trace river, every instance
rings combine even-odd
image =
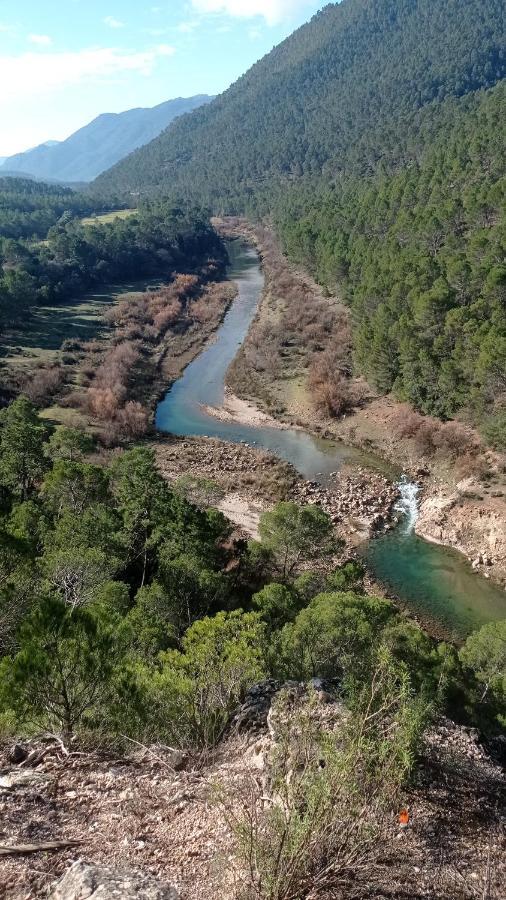
[[[238,294],[226,315],[216,337],[186,369],[183,375],[172,387],[158,406],[156,420],[158,430],[182,436],[210,436],[236,443],[242,442],[271,451],[292,464],[306,478],[326,484],[344,463],[361,464],[392,473],[392,467],[376,458],[340,443],[318,439],[301,430],[263,426],[250,426],[218,419],[205,412],[205,406],[220,407],[223,403],[226,372],[247,334],[256,312],[265,280],[255,250],[239,242],[230,242],[229,251],[231,262],[228,276],[238,284]],[[363,556],[372,574],[389,593],[397,597],[423,619],[432,621],[451,636],[461,637],[488,621],[506,617],[506,594],[494,584],[475,574],[463,556],[450,549],[431,544],[418,537],[414,532],[417,510],[416,489],[404,480],[401,484],[403,499],[400,524],[398,528],[368,542],[363,549]]]

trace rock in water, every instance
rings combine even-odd
[[[87,862],[83,860],[77,860],[53,886],[49,895],[49,900],[180,900],[180,895],[173,887],[162,884],[149,874],[128,870],[117,869]]]

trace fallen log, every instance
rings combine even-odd
[[[8,845],[0,844],[0,856],[13,855],[21,855],[44,851],[57,850],[82,844],[82,840],[64,840],[60,841],[54,841],[42,842],[35,844],[30,844]]]

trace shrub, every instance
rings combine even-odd
[[[37,406],[45,406],[62,385],[64,380],[63,371],[60,366],[53,366],[51,367],[38,370],[37,374],[26,381],[23,387],[23,392],[28,398],[33,403]]]
[[[462,664],[473,673],[479,684],[481,690],[477,705],[490,704],[492,714],[502,726],[506,726],[506,620],[497,622],[490,622],[468,637],[459,654]]]
[[[395,608],[390,602],[372,597],[349,593],[323,593],[314,598],[308,606],[299,613],[293,624],[285,626],[282,633],[282,652],[284,671],[287,676],[302,679],[318,677],[363,679],[368,673],[372,646],[385,624],[395,616]]]
[[[133,440],[143,437],[149,429],[150,419],[150,412],[138,402],[128,401],[125,406],[118,411],[116,418],[118,429],[118,433],[121,437]]]
[[[146,668],[143,676],[146,701],[150,708],[150,719],[157,739],[163,733],[173,742],[181,746],[213,747],[222,735],[231,713],[236,707],[248,687],[265,676],[264,647],[264,629],[257,615],[238,610],[230,613],[221,612],[212,618],[204,618],[194,623],[187,631],[182,642],[182,651],[168,651],[160,656],[161,669],[158,673]]]
[[[483,433],[486,440],[495,450],[506,451],[506,410],[500,410],[486,420],[482,428]]]
[[[241,900],[295,900],[299,898],[345,896],[344,883],[353,881],[361,870],[367,869],[370,883],[370,871],[382,852],[393,809],[398,808],[400,793],[413,768],[417,746],[428,718],[423,706],[412,699],[409,680],[395,665],[389,654],[383,651],[378,658],[370,681],[364,689],[360,708],[351,716],[343,712],[334,730],[324,726],[314,699],[295,709],[285,697],[277,700],[279,733],[270,758],[268,785],[257,786],[254,781],[248,795],[221,797],[227,818],[236,838],[235,872]]]
[[[78,609],[71,610],[60,601],[48,598],[28,617],[21,628],[19,652],[12,658],[5,659],[1,665],[0,682],[0,701],[4,710],[13,709],[20,722],[63,733],[68,736],[88,718],[94,715],[103,716],[104,707],[113,695],[113,675],[119,652],[119,642],[108,628],[88,610]]]
[[[331,555],[336,549],[337,544],[333,537],[332,519],[323,510],[316,506],[300,506],[293,502],[280,502],[273,509],[262,514],[259,525],[259,531],[262,543],[266,549],[272,553],[283,580],[291,577],[298,567],[314,559]]]

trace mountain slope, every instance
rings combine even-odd
[[[505,71],[505,8],[502,0],[348,0],[328,7],[255,66],[226,93],[99,178],[93,191],[175,192],[181,198],[202,200],[217,212],[272,214],[288,256],[311,271],[333,294],[339,293],[350,307],[353,326],[354,370],[382,394],[391,392],[423,413],[445,418],[461,417],[480,427],[488,442],[498,449],[506,449],[506,280],[504,232],[504,124],[506,120]],[[315,400],[310,373],[326,360],[325,378],[320,391],[332,416],[351,395],[347,382],[349,369],[338,355],[339,335],[329,334],[324,356],[308,370],[308,394]],[[424,439],[433,455],[439,450],[427,431]]]
[[[177,117],[191,111],[210,100],[207,95],[199,95],[191,98],[170,100],[152,108],[139,108],[116,114],[102,114],[62,142],[48,142],[30,150],[10,157],[4,160],[3,168],[11,174],[27,174],[37,178],[65,181],[89,181],[134,150],[150,141],[158,135]]]
[[[225,93],[125,160],[97,180],[96,190],[154,191],[171,184],[181,193],[209,202],[218,211],[235,211],[245,207],[250,196],[259,194],[266,182],[309,174],[337,175],[349,166],[367,171],[382,155],[382,145],[415,113],[428,104],[441,102],[447,96],[460,96],[493,84],[505,75],[503,0],[347,0],[327,7],[253,67]],[[366,136],[374,130],[375,140],[370,145]]]

